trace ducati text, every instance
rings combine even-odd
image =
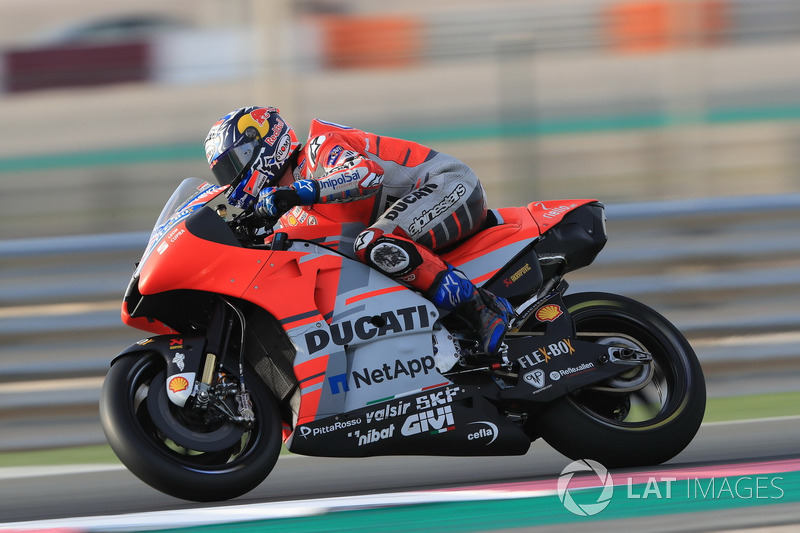
[[[309,332],[305,336],[309,355],[324,349],[331,343],[341,346],[349,344],[355,339],[367,340],[393,333],[400,333],[418,328],[426,328],[430,325],[426,306],[401,308],[395,311],[387,311],[378,316],[363,316],[353,321],[347,321],[335,322],[330,325],[330,332],[321,329]]]

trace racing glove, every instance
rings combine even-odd
[[[315,180],[304,179],[285,187],[268,187],[261,191],[258,201],[255,207],[256,214],[263,218],[278,218],[294,206],[303,205],[311,205],[317,201],[319,192],[318,186]]]

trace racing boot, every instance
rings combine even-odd
[[[513,310],[508,301],[474,285],[464,274],[448,265],[447,270],[431,289],[431,300],[437,307],[451,311],[463,318],[473,326],[481,338],[485,352],[491,356],[495,356],[502,345]]]

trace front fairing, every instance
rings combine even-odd
[[[207,241],[202,237],[190,236],[186,224],[190,219],[199,216],[206,219],[208,225],[228,234],[229,244],[238,245],[234,234],[212,208],[222,203],[230,211],[223,194],[227,187],[219,187],[199,178],[187,178],[177,188],[166,203],[154,226],[142,257],[135,270],[126,291],[121,312],[122,321],[128,325],[147,331],[162,334],[176,333],[175,329],[166,324],[180,324],[164,306],[164,302],[175,302],[176,306],[181,302],[173,298],[151,300],[143,296],[164,292],[186,289],[208,290],[208,287],[192,286],[193,278],[202,277],[208,266],[208,257],[224,257],[229,246],[224,246],[224,250],[206,250],[221,245]]]
[[[186,178],[175,190],[163,208],[154,226],[144,253],[134,273],[134,277],[138,276],[150,257],[157,247],[163,250],[167,243],[161,239],[190,215],[207,204],[226,190],[228,186],[220,187],[199,178]]]

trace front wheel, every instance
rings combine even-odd
[[[694,437],[701,423],[705,411],[706,391],[702,370],[694,352],[686,339],[668,320],[644,304],[618,295],[603,293],[578,293],[564,297],[564,302],[574,321],[578,339],[645,352],[652,355],[652,363],[606,381],[574,392],[555,401],[543,411],[537,421],[543,438],[558,451],[573,459],[594,459],[609,467],[629,467],[659,464],[670,459],[682,451]]]
[[[162,356],[154,354],[133,354],[123,357],[112,366],[103,383],[100,406],[101,421],[109,444],[125,466],[144,482],[165,493],[183,499],[197,501],[215,501],[229,499],[248,492],[264,480],[276,463],[281,448],[281,425],[276,400],[264,384],[255,378],[246,381],[256,421],[248,428],[222,419],[211,425],[191,411],[172,404],[167,398],[165,387],[165,364]]]

